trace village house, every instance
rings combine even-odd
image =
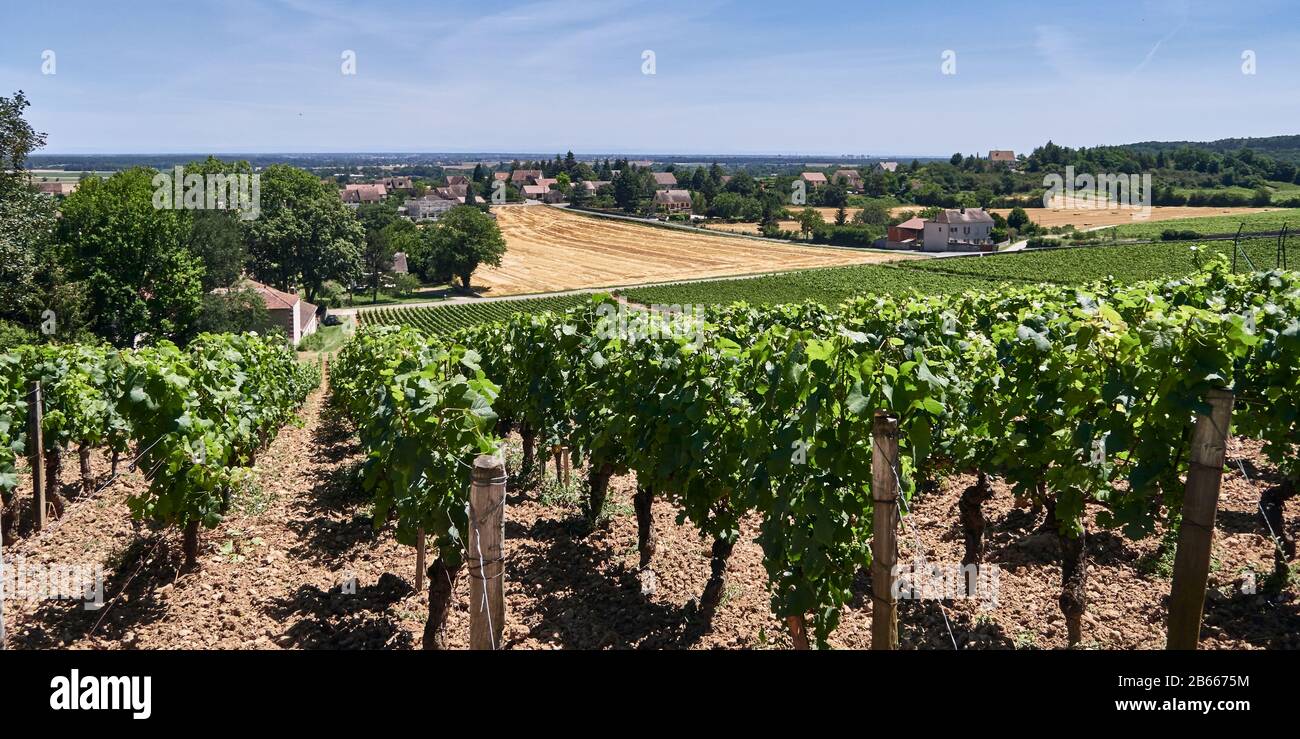
[[[820,172],[804,172],[800,175],[800,179],[815,188],[827,185],[828,181],[825,175]]]
[[[414,183],[412,177],[391,177],[384,178],[379,182],[390,190],[409,190],[414,188]]]
[[[319,326],[316,306],[304,301],[296,294],[285,292],[248,278],[243,278],[235,285],[234,290],[250,289],[259,295],[272,320],[283,329],[295,347],[306,337],[316,332]],[[218,288],[213,291],[214,295],[228,293],[232,289]]]
[[[527,199],[541,200],[548,192],[548,188],[538,185],[531,185],[524,185],[521,189],[523,196]]]
[[[652,174],[657,189],[663,190],[676,189],[678,182],[674,174],[669,172],[656,172]]]
[[[925,227],[925,220],[919,217],[914,217],[895,225],[889,226],[887,230],[887,247],[894,248],[908,248],[920,246]]]
[[[79,183],[73,182],[40,182],[35,185],[39,192],[43,194],[62,196],[70,195],[76,191]]]
[[[448,186],[467,185],[471,182],[468,177],[461,175],[453,175],[447,177],[447,182]]]
[[[509,172],[493,172],[493,181],[509,181],[511,176]]]
[[[568,198],[563,192],[557,189],[553,189],[547,191],[542,198],[543,202],[548,203],[556,203],[567,202]]]
[[[463,202],[469,190],[469,186],[464,184],[456,184],[445,187],[435,188],[433,192],[436,196],[446,200],[459,200]]]
[[[1017,161],[1013,150],[989,150],[988,160],[992,163],[1004,163],[1013,164]]]
[[[981,208],[942,209],[934,219],[927,219],[924,223],[923,249],[928,252],[943,251],[992,251],[993,243],[990,235],[994,224],[992,217]]]
[[[895,161],[886,161],[882,162],[878,162],[873,169],[877,172],[896,172],[899,165],[899,163]]]
[[[690,213],[692,208],[691,196],[689,191],[680,189],[658,190],[654,196],[653,203],[657,211],[670,214],[679,213]]]
[[[350,205],[355,206],[365,203],[377,203],[382,201],[388,194],[386,186],[382,184],[346,184],[340,194],[343,202]]]
[[[458,204],[456,200],[433,197],[427,197],[418,199],[408,199],[405,204],[406,214],[412,221],[435,221],[452,208]]]
[[[542,178],[543,174],[541,170],[514,170],[510,176],[510,182],[518,186],[532,185],[536,183],[536,180]]]
[[[859,190],[862,186],[862,178],[860,173],[855,169],[840,169],[835,171],[832,177],[832,181],[838,181],[842,179],[847,187],[852,190]]]

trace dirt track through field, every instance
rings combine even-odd
[[[507,244],[507,252],[499,268],[480,268],[472,280],[485,296],[507,295],[633,284],[665,280],[720,277],[776,271],[872,263],[917,257],[910,255],[780,244],[664,228],[567,212],[547,206],[511,206],[494,209]]]

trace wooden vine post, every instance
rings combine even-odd
[[[31,462],[33,489],[33,524],[36,531],[44,530],[47,520],[45,493],[45,477],[46,471],[43,444],[42,426],[43,422],[43,397],[41,383],[35,380],[32,384],[31,396],[28,408],[29,430],[28,436],[32,451]]]
[[[899,524],[897,463],[898,457],[898,418],[878,410],[874,420],[873,435],[872,491],[873,497],[872,581],[872,650],[892,650],[898,647],[897,603],[894,592],[894,579],[897,560],[897,529]]]
[[[476,458],[473,469],[469,511],[469,536],[466,557],[470,578],[470,648],[476,650],[494,650],[500,648],[505,615],[503,586],[504,514],[506,490],[506,473],[503,458],[495,455],[481,455]]]
[[[1171,650],[1194,650],[1198,645],[1210,564],[1212,540],[1223,467],[1226,456],[1226,440],[1235,398],[1230,390],[1212,389],[1206,398],[1211,408],[1209,415],[1199,415],[1193,436],[1177,549],[1175,557],[1169,611],[1167,648]]]

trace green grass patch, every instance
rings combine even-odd
[[[359,311],[358,316],[363,325],[409,325],[431,335],[444,335],[479,324],[505,320],[516,313],[536,313],[551,310],[563,310],[588,300],[592,296],[585,294],[567,295],[528,299],[476,302],[420,307],[398,307]]]
[[[1164,230],[1191,230],[1203,235],[1226,234],[1234,234],[1243,222],[1247,232],[1279,231],[1284,224],[1289,224],[1292,229],[1300,229],[1300,208],[1290,208],[1263,213],[1246,213],[1234,215],[1223,215],[1178,219],[1154,222],[1125,224],[1117,227],[1119,238],[1145,238],[1158,239]]]
[[[1191,248],[1197,246],[1202,264],[1215,252],[1231,256],[1232,242],[1160,242],[1021,252],[987,256],[908,261],[889,264],[819,269],[746,279],[715,280],[623,290],[630,301],[643,304],[726,304],[741,301],[756,305],[799,302],[810,300],[832,305],[859,294],[901,294],[913,291],[925,294],[952,294],[970,290],[987,290],[1003,283],[1024,284],[1047,282],[1078,284],[1109,278],[1124,282],[1177,277],[1196,271],[1197,260]],[[1267,238],[1243,241],[1243,247],[1258,269],[1266,269],[1275,266],[1276,239]],[[1241,269],[1248,269],[1243,259]]]

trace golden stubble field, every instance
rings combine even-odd
[[[548,206],[504,206],[493,209],[508,246],[500,268],[480,268],[473,276],[473,287],[486,296],[512,295],[589,288],[623,286],[653,282],[731,276],[810,268],[873,263],[923,257],[916,254],[899,254],[771,243],[664,228],[572,213]]]
[[[1138,218],[1138,211],[1130,209],[1092,207],[1090,202],[1079,200],[1072,207],[1030,208],[1025,209],[1031,220],[1044,227],[1071,225],[1081,229],[1189,218],[1208,217],[1267,212],[1283,209],[1275,207],[1221,207],[1153,206],[1147,218]],[[709,229],[749,234],[760,233],[756,222],[709,224]],[[815,207],[828,224],[834,221],[837,208]],[[891,208],[893,216],[909,211],[919,212],[923,206],[910,205]],[[782,220],[779,227],[786,230],[798,231],[800,227],[796,220]],[[1006,217],[1012,210],[1008,208],[989,209]],[[846,208],[849,221],[862,209]]]

